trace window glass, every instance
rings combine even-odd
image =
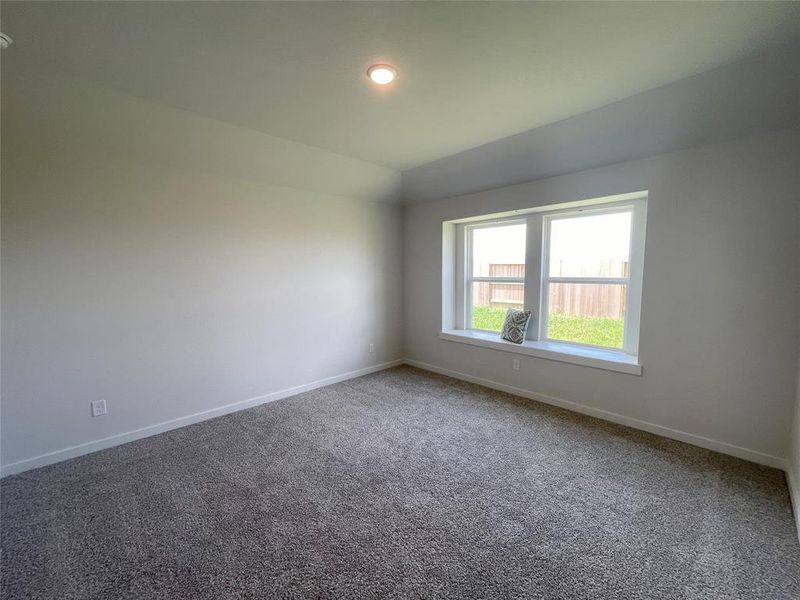
[[[551,223],[549,257],[549,277],[628,277],[630,250],[631,212],[612,213],[553,219]]]
[[[477,228],[472,231],[472,263],[473,277],[524,277],[525,257],[526,225],[522,224],[504,225]]]
[[[623,284],[549,283],[547,337],[552,339],[613,348],[623,348],[623,341],[627,286]]]
[[[472,282],[472,321],[470,328],[501,332],[506,313],[508,308],[522,309],[524,305],[524,283]]]

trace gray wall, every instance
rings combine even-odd
[[[791,494],[798,533],[798,537],[800,537],[800,359],[798,365],[797,395],[795,405],[787,469],[788,481],[791,490]],[[800,288],[798,288],[798,301],[800,304]],[[800,214],[798,214],[798,225],[800,225]],[[800,269],[800,263],[797,268]]]
[[[797,382],[798,387],[794,413],[788,462],[788,482],[791,489],[791,494],[798,533],[800,538],[800,373]],[[797,367],[800,369],[800,362]]]
[[[759,133],[800,126],[800,71],[797,66],[800,44],[794,43],[691,77],[648,91],[576,116],[480,146],[407,171],[403,172],[403,196],[409,202],[428,201],[578,171]]]
[[[2,461],[5,465],[400,358],[402,346],[402,207],[369,200],[391,198],[400,180],[396,172],[290,144],[281,149],[279,142],[180,111],[175,111],[83,83],[14,76],[3,71],[2,338]],[[221,140],[233,153],[263,152],[262,161],[286,166],[272,174],[282,185],[271,185],[256,161],[237,166],[225,149],[201,147],[209,139]],[[90,419],[89,401],[107,399],[110,415]],[[319,193],[321,185],[346,196]],[[82,97],[92,103],[89,111],[79,107]]]
[[[794,130],[683,151],[469,195],[409,205],[405,215],[405,296],[407,357],[431,365],[599,409],[728,445],[727,450],[775,464],[787,456],[793,407],[797,387],[798,335],[797,203],[800,198],[800,133]],[[512,354],[440,340],[442,220],[649,189],[640,352],[645,374],[638,377],[524,356],[519,373],[511,370]]]

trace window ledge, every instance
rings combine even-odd
[[[498,334],[471,330],[451,330],[440,332],[439,337],[444,340],[494,349],[497,350],[585,366],[634,375],[642,375],[642,367],[638,362],[638,357],[614,350],[581,346],[553,341],[526,341],[521,344],[517,344],[501,339]]]

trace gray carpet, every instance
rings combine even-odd
[[[396,598],[552,598],[567,599],[800,598],[800,552],[782,472],[403,366],[2,480],[2,597],[63,599]]]

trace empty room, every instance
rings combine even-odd
[[[800,600],[800,2],[480,2],[4,1],[0,2],[0,598],[12,600],[191,600],[385,598],[612,600]]]

